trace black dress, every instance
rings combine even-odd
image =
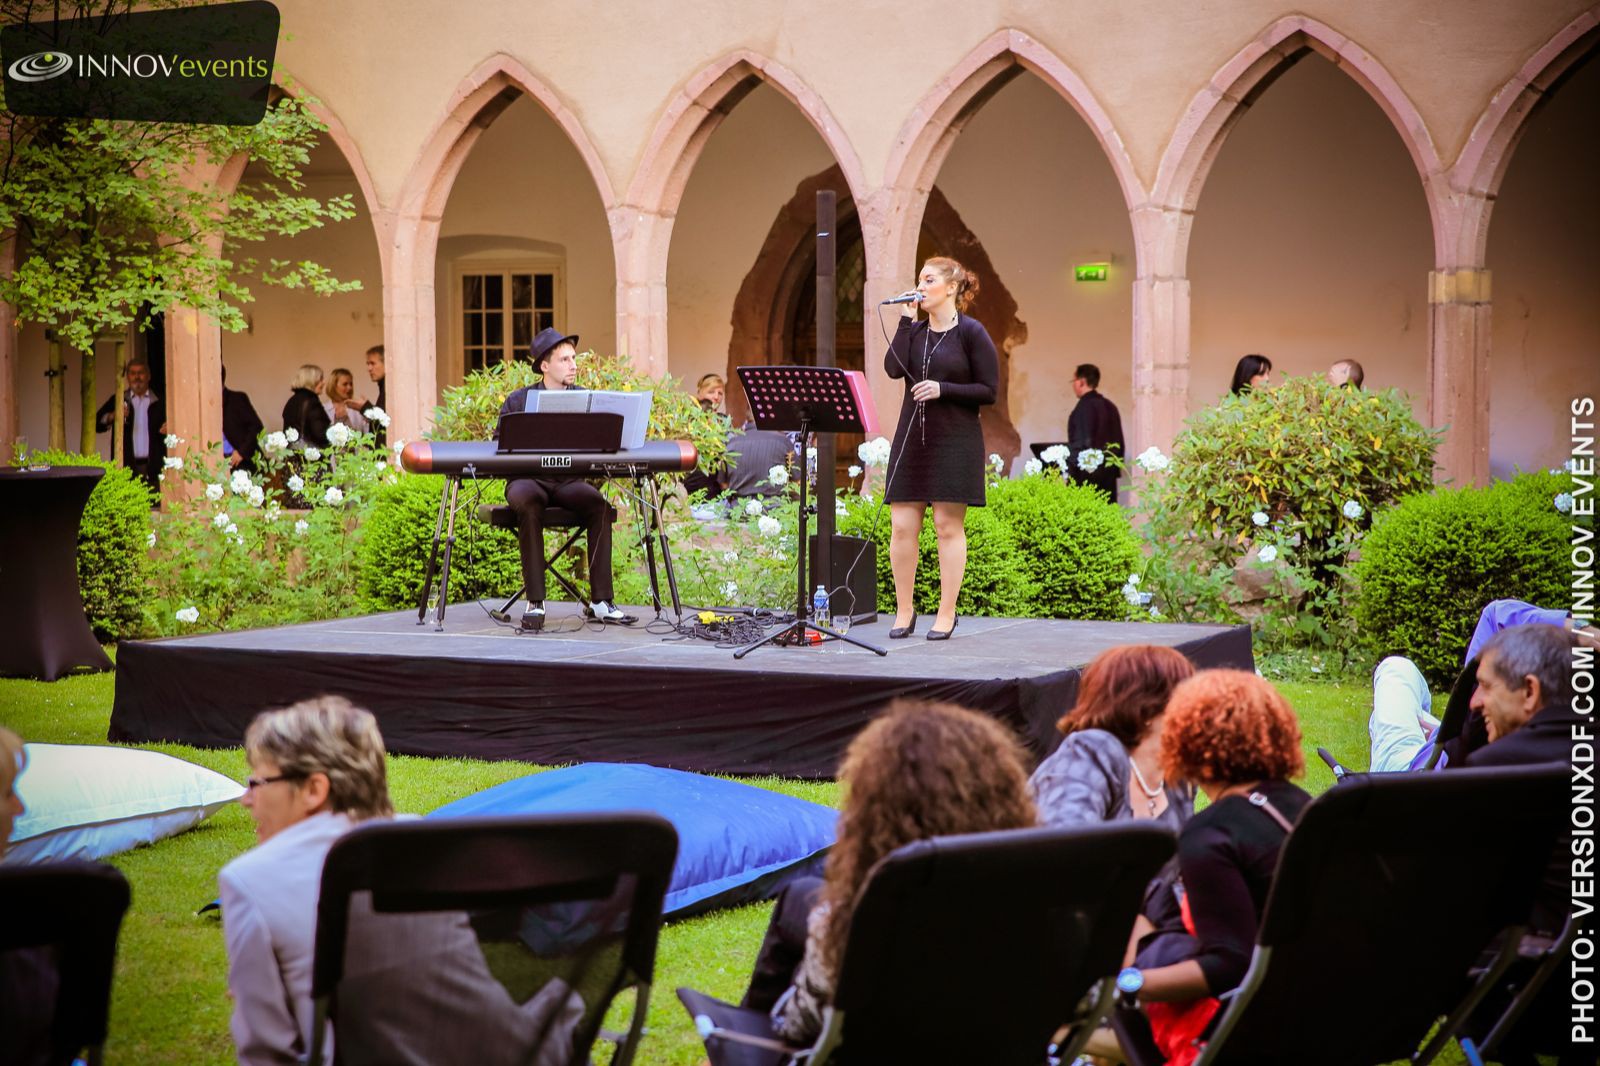
[[[302,388],[294,388],[283,410],[284,430],[295,429],[306,446],[324,448],[328,447],[327,434],[331,421],[315,392]]]
[[[930,330],[926,320],[915,322],[903,317],[884,363],[890,378],[906,378],[905,392],[889,465],[891,475],[885,497],[888,502],[954,502],[977,506],[985,505],[984,446],[978,408],[996,401],[999,368],[996,348],[978,320],[962,315],[952,329],[942,334]],[[911,399],[911,387],[924,379],[940,382],[940,396],[922,404]]]

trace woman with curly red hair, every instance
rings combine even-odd
[[[1136,972],[1156,1039],[1174,1066],[1189,1062],[1196,1051],[1192,1043],[1216,1009],[1215,997],[1238,986],[1246,972],[1279,854],[1293,823],[1312,797],[1287,779],[1305,771],[1298,722],[1288,703],[1271,684],[1250,672],[1209,669],[1177,686],[1168,704],[1162,740],[1162,765],[1168,780],[1191,780],[1211,801],[1179,833],[1178,852],[1185,921],[1196,942],[1192,957]],[[1150,928],[1143,922],[1134,935],[1135,945]]]
[[[1167,703],[1175,687],[1195,673],[1192,664],[1174,648],[1149,645],[1124,645],[1102,652],[1084,670],[1075,706],[1057,724],[1065,739],[1035,770],[1030,780],[1042,825],[1069,827],[1132,819],[1153,819],[1178,832],[1192,815],[1195,792],[1191,783],[1166,777],[1161,766],[1162,736]]]
[[[835,845],[829,855],[819,900],[807,918],[803,956],[789,986],[771,1009],[775,1034],[792,1043],[808,1043],[820,1033],[823,1007],[830,1001],[857,894],[874,864],[898,848],[931,837],[1031,827],[1036,816],[1028,788],[1024,754],[1016,738],[998,721],[953,705],[902,700],[894,703],[850,743],[838,776],[846,792]],[[761,954],[771,955],[789,891],[779,905]],[[761,1006],[754,981],[745,1005]],[[765,964],[758,959],[757,973],[759,981]]]

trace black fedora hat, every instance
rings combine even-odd
[[[576,335],[564,335],[553,327],[546,327],[535,336],[530,345],[530,358],[536,369],[541,369],[545,358],[562,343],[571,343],[575,349],[580,338]]]

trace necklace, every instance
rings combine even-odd
[[[945,338],[953,331],[958,316],[952,320],[951,326],[943,331],[939,332],[938,340],[930,343],[929,335],[935,332],[931,318],[927,321],[924,336],[924,350],[921,371],[921,381],[929,380],[932,354],[936,353]],[[926,445],[926,401],[918,401],[917,414],[920,442]]]
[[[1130,763],[1135,780],[1140,790],[1144,793],[1149,814],[1154,817],[1156,813],[1157,801],[1162,792],[1164,785],[1164,779],[1158,781],[1154,787],[1146,782],[1136,762],[1130,758]]]

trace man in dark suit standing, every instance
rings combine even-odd
[[[1070,471],[1075,481],[1102,489],[1114,503],[1117,499],[1117,487],[1120,471],[1104,463],[1090,473],[1081,468],[1079,458],[1081,452],[1092,449],[1099,450],[1108,458],[1113,455],[1125,460],[1126,451],[1119,411],[1114,403],[1097,392],[1101,372],[1096,365],[1085,363],[1076,368],[1072,384],[1078,402],[1069,416],[1068,427],[1068,446],[1071,453]]]
[[[122,455],[124,464],[139,478],[145,481],[153,492],[159,493],[159,478],[165,456],[165,403],[150,390],[150,370],[146,363],[137,360],[126,367],[128,387],[124,394]],[[96,412],[96,432],[109,432],[115,421],[112,396]]]
[[[222,413],[225,453],[232,468],[254,471],[254,460],[259,450],[259,438],[264,426],[247,394],[241,391],[231,390],[226,387],[226,368],[222,367],[223,394]]]

